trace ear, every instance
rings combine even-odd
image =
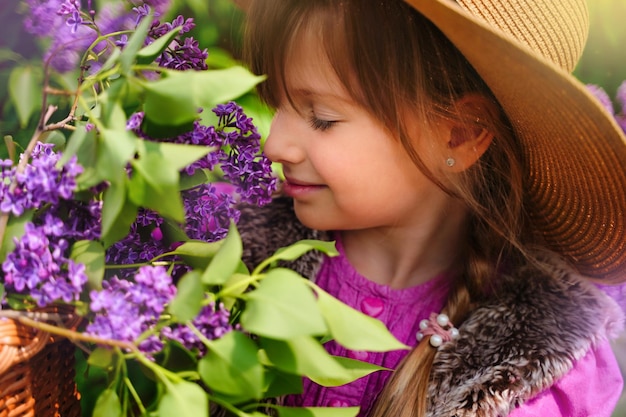
[[[489,99],[479,94],[467,94],[455,102],[455,110],[458,116],[456,120],[449,122],[449,129],[446,142],[449,172],[462,172],[475,164],[488,148],[493,140],[494,134],[484,127],[492,124],[484,122],[490,120],[498,114],[498,106]]]

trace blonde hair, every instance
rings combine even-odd
[[[473,304],[497,290],[494,279],[503,268],[513,267],[529,256],[524,249],[525,244],[531,243],[523,208],[522,184],[524,179],[521,149],[503,112],[482,113],[478,122],[474,115],[463,114],[456,105],[466,94],[477,94],[492,102],[494,109],[501,109],[489,89],[463,56],[436,27],[403,1],[323,0],[264,0],[255,2],[249,11],[245,37],[245,56],[253,72],[268,75],[268,80],[259,86],[259,94],[271,106],[278,106],[281,94],[290,95],[284,78],[289,52],[304,31],[315,30],[337,75],[356,101],[384,124],[400,141],[416,165],[446,192],[465,202],[469,212],[468,233],[461,273],[444,309],[456,325],[460,324],[470,312]],[[495,135],[492,144],[478,162],[453,178],[440,178],[428,170],[413,146],[406,120],[408,109],[420,120],[432,123],[441,118],[452,120],[469,130],[478,126]],[[422,416],[426,413],[428,381],[435,352],[426,338],[405,358],[380,395],[372,416]]]

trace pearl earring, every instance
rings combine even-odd
[[[452,167],[454,166],[456,162],[454,158],[450,157],[446,159],[446,164],[448,167]]]

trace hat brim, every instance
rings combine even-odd
[[[532,225],[549,248],[563,255],[576,265],[581,273],[603,282],[626,282],[626,137],[614,119],[579,80],[555,64],[539,55],[509,35],[494,29],[481,19],[470,14],[450,0],[404,0],[437,26],[465,56],[488,85],[506,112],[522,144],[526,168],[525,199]]]

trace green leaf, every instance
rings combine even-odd
[[[335,256],[339,254],[335,246],[335,241],[329,242],[317,240],[301,240],[289,246],[278,249],[274,254],[266,259],[257,266],[256,271],[261,271],[267,266],[282,260],[285,261],[292,261],[312,250],[318,250],[329,256]]]
[[[183,223],[185,214],[182,199],[179,193],[178,184],[179,175],[177,170],[172,167],[167,165],[164,158],[157,154],[144,155],[132,161],[133,173],[129,185],[129,197],[135,205],[148,208],[156,211],[165,217],[169,217],[178,222]]]
[[[285,372],[305,376],[317,383],[324,386],[339,386],[351,382],[356,379],[354,373],[343,367],[341,363],[328,353],[318,341],[309,336],[303,336],[287,340],[278,340],[266,338],[261,338],[260,343],[271,363],[279,369]]]
[[[374,372],[385,370],[386,371],[390,371],[391,369],[376,365],[366,362],[345,357],[337,356],[333,356],[336,361],[346,370],[350,373],[350,374],[355,380],[368,375]]]
[[[207,285],[220,285],[226,282],[234,272],[238,269],[241,259],[243,248],[241,238],[234,223],[232,221],[228,233],[222,245],[209,264],[202,276],[203,283]]]
[[[102,213],[101,231],[105,249],[109,246],[127,235],[130,230],[130,227],[135,220],[138,212],[138,207],[131,202],[127,197],[125,183],[123,182],[118,184],[112,183],[104,193]]]
[[[394,337],[381,321],[366,315],[348,306],[321,289],[313,283],[308,284],[314,287],[317,294],[317,303],[332,336],[337,342],[348,349],[375,352],[382,352],[409,348]]]
[[[21,128],[26,127],[31,116],[39,107],[41,101],[42,77],[40,72],[29,66],[17,66],[10,73],[8,82],[9,94],[17,112]]]
[[[98,144],[98,149],[96,165],[96,170],[102,178],[112,181],[119,181],[126,176],[125,169],[128,162],[134,157],[139,140],[131,133],[124,129],[111,130],[106,128],[101,130],[101,139]]]
[[[202,379],[211,389],[224,394],[245,399],[259,399],[263,396],[264,376],[264,369],[258,359],[258,348],[247,335],[237,331],[233,331],[212,342],[207,353],[199,362],[198,370]]]
[[[89,356],[87,363],[90,365],[98,367],[104,369],[108,369],[114,365],[115,360],[116,356],[113,350],[108,348],[96,348]]]
[[[120,58],[122,52],[120,48],[118,47],[114,47],[110,55],[102,66],[98,71],[98,73],[102,73],[109,70],[113,68]]]
[[[53,144],[56,152],[64,152],[66,143],[66,139],[62,132],[56,130],[51,131],[41,136],[41,141],[46,143]]]
[[[33,219],[34,210],[24,211],[24,213],[18,217],[10,216],[9,219],[2,242],[2,246],[0,249],[0,259],[6,259],[6,255],[15,248],[15,243],[13,238],[22,236],[24,233],[25,224]]]
[[[197,417],[208,416],[208,396],[198,384],[186,381],[182,381],[176,383],[167,385],[167,389],[158,406],[158,416],[162,417],[183,416],[192,416]]]
[[[137,60],[138,64],[150,64],[162,53],[181,30],[181,25],[171,30],[137,52]]]
[[[204,299],[204,293],[201,281],[201,276],[199,271],[191,271],[183,276],[179,281],[177,285],[177,294],[168,307],[168,311],[173,315],[175,320],[182,323],[188,322],[196,317],[202,308],[202,303]]]
[[[173,252],[173,254],[180,256],[186,263],[194,268],[196,268],[204,270],[222,245],[224,241],[213,242],[209,242],[194,240],[189,240],[176,248]]]
[[[278,417],[356,417],[359,411],[359,407],[332,407],[334,408],[326,407],[292,407],[276,406],[275,408],[278,412]]]
[[[113,227],[117,219],[121,213],[126,202],[126,183],[122,181],[123,182],[112,182],[109,187],[105,190],[103,198],[103,204],[101,218],[101,232],[102,236],[108,235]]]
[[[131,190],[129,195],[135,205],[152,209],[164,216],[182,223],[185,215],[182,201],[179,191],[179,183],[180,179],[179,170],[204,156],[210,150],[206,147],[144,141],[139,141],[137,148],[137,157],[131,161],[134,171],[130,183]]]
[[[96,402],[93,412],[92,417],[123,417],[121,403],[115,391],[111,389],[105,389],[99,396]]]
[[[231,277],[223,284],[223,290],[219,296],[223,297],[222,301],[225,307],[230,310],[234,305],[238,297],[245,292],[250,284],[250,273],[246,270],[242,270],[241,272],[237,272],[231,275]],[[240,265],[246,266],[242,264]]]
[[[302,376],[291,373],[284,372],[274,367],[270,367],[266,369],[266,382],[268,385],[265,395],[268,398],[274,398],[289,394],[301,394],[303,391],[303,383]]]
[[[138,52],[143,46],[150,27],[153,21],[153,14],[149,12],[149,15],[144,17],[130,37],[123,50],[120,57],[121,68],[123,74],[129,74]]]
[[[206,146],[201,146],[185,144],[179,144],[147,141],[143,141],[143,149],[139,150],[140,156],[149,155],[159,155],[164,159],[168,166],[170,166],[176,170],[181,170],[190,164],[200,159],[209,153],[211,149]]]
[[[180,190],[185,190],[193,188],[199,185],[209,183],[212,178],[211,173],[204,169],[196,169],[193,175],[189,175],[185,174],[181,174],[180,185]]]
[[[241,325],[248,331],[259,335],[277,339],[288,339],[304,335],[323,335],[327,329],[321,314],[316,304],[315,296],[302,277],[292,270],[281,268],[271,270],[263,279],[258,288],[245,294],[246,307],[241,317]]]
[[[167,75],[157,81],[145,84],[146,97],[144,107],[145,117],[157,123],[163,123],[163,115],[167,115],[167,123],[174,126],[191,122],[199,117],[198,111],[201,107],[211,109],[217,105],[236,98],[251,90],[255,85],[262,81],[264,77],[255,76],[243,67],[236,66],[231,68],[220,70],[196,71],[164,71]]]
[[[101,243],[95,241],[85,240],[81,240],[73,244],[71,251],[70,258],[77,262],[85,265],[85,269],[88,279],[88,284],[90,289],[99,290],[102,286],[101,284],[104,276],[105,256],[105,252]]]
[[[302,240],[287,247],[278,249],[272,257],[272,259],[290,261],[298,258],[307,252],[313,250],[318,250],[329,256],[337,256],[338,252],[335,246],[335,242],[330,242],[315,240]]]

